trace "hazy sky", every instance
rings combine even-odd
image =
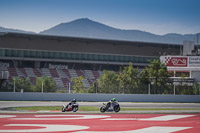
[[[124,29],[136,29],[153,33],[162,35],[167,33],[171,33],[192,34],[200,32],[200,0],[0,0],[0,26],[8,28],[20,29],[22,30],[38,32],[48,29],[58,24],[68,22],[76,19],[83,18],[88,18],[95,21],[117,28]]]

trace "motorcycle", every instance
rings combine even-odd
[[[67,111],[67,112],[71,111],[76,112],[78,111],[78,105],[79,107],[78,103],[70,105],[66,106],[68,105],[63,104],[62,111],[63,112]]]
[[[113,103],[111,102],[109,107],[108,108],[106,102],[105,104],[104,102],[102,107],[100,107],[100,112],[103,112],[101,113],[106,112],[114,112],[112,111],[119,112],[120,110],[120,106],[117,102]]]

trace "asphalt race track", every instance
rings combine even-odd
[[[13,111],[3,110],[1,109],[10,107],[31,106],[62,106],[62,104],[66,104],[66,102],[53,102],[19,101],[0,101],[0,133],[7,133],[5,132],[14,133],[25,133],[29,132],[33,133],[37,132],[38,133],[200,133],[200,114],[199,110],[194,110],[197,112],[187,112],[185,113],[181,111],[164,112],[160,111],[156,112],[145,112],[128,112],[112,113],[89,112],[84,113],[80,111],[73,113],[64,112],[59,111],[55,112],[25,112],[21,111],[17,112]],[[199,103],[120,103],[121,108],[131,107],[138,108],[200,108]],[[100,107],[102,104],[102,102],[79,102],[79,106],[91,106]]]
[[[76,114],[70,114],[65,113],[61,114],[0,114],[0,133],[3,132],[3,133],[7,132],[14,133],[18,132],[23,133],[31,132],[44,133],[104,133],[173,133],[199,133],[200,129],[200,114]]]

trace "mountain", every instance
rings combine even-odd
[[[153,42],[163,43],[178,44],[183,44],[183,41],[187,40],[192,41],[193,41],[197,38],[197,34],[188,34],[184,35],[173,33],[168,34],[164,35],[156,35],[148,32],[136,30],[124,30],[111,27],[91,20],[87,18],[81,18],[83,19],[79,19],[69,22],[60,24],[47,30],[40,32],[40,34],[56,35],[61,36],[68,36],[79,37],[94,38],[103,39],[122,40],[134,41]]]
[[[187,40],[189,41],[193,41],[197,42],[197,34],[187,34],[183,35],[174,33],[170,33],[165,35],[161,35],[151,34],[153,33],[137,30],[125,30],[114,28],[98,22],[96,22],[87,18],[81,18],[83,19],[78,19],[70,22],[64,23],[59,24],[47,30],[40,32],[39,34],[62,36],[82,37],[87,38],[107,39],[112,40],[121,40],[132,41],[153,42],[161,43],[178,44],[183,44],[183,41]],[[37,34],[37,33],[26,31],[15,29],[11,29],[0,27],[0,32],[12,32],[30,34]],[[198,35],[200,35],[199,32]]]
[[[19,33],[23,33],[36,34],[33,32],[25,31],[16,29],[12,29],[1,27],[0,28],[0,32],[10,32]]]

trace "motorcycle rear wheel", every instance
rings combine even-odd
[[[62,112],[65,112],[66,111],[64,107],[62,107]]]
[[[101,107],[100,110],[100,112],[104,113],[105,112],[105,108],[103,107]]]

